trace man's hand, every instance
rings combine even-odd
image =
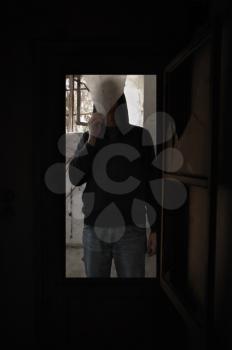
[[[89,129],[89,140],[93,140],[96,138],[101,138],[102,136],[103,130],[106,124],[106,121],[104,116],[98,113],[93,113],[88,123]]]
[[[147,251],[149,256],[152,256],[157,253],[157,233],[152,231],[151,231],[148,237],[147,247]]]

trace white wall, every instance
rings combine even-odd
[[[82,239],[83,219],[84,217],[82,211],[82,199],[81,197],[86,184],[78,187],[73,186],[69,180],[68,171],[66,173],[66,244],[74,244],[72,245],[82,244]],[[81,134],[75,133],[67,133],[66,136],[66,160],[73,156],[75,151]],[[71,197],[70,195],[71,189],[73,190]],[[71,212],[71,216],[69,215]]]
[[[144,75],[127,75],[127,77],[124,92],[126,97],[128,109],[129,116],[129,120],[130,124],[136,125],[143,126],[144,106],[143,107],[144,101]]]
[[[155,146],[156,140],[156,136],[155,138],[156,130],[156,124],[155,120],[156,108],[156,102],[157,104],[156,97],[156,75],[144,75],[144,126],[150,133],[154,144]]]

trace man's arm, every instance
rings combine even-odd
[[[154,146],[151,135],[150,135],[149,131],[144,128],[143,130],[142,143],[143,153],[143,157],[145,169],[146,195],[146,199],[147,205],[146,207],[147,211],[147,216],[150,227],[150,234],[148,240],[148,251],[149,255],[155,254],[157,250],[157,236],[160,232],[161,216],[161,208],[155,197],[151,187],[151,182],[157,179],[161,178],[161,170],[157,169],[152,163],[155,158],[155,153]]]
[[[88,132],[85,132],[82,136],[77,146],[77,148],[74,157],[71,161],[69,167],[69,177],[72,184],[76,186],[80,186],[87,181],[88,178],[91,172],[92,161],[97,149],[97,146],[95,145],[96,141],[97,140],[93,137],[89,137],[89,136]]]
[[[78,145],[77,148],[74,159],[71,162],[69,168],[69,175],[71,183],[76,186],[80,186],[87,181],[88,177],[91,173],[91,170],[93,159],[99,147],[99,142],[103,132],[104,131],[105,119],[101,114],[97,113],[93,113],[88,123],[89,128],[89,132],[85,132]]]

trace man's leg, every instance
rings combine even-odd
[[[113,256],[118,277],[133,277],[138,278],[145,277],[145,256],[147,249],[147,244],[146,229],[143,229],[132,226],[127,226],[126,231],[123,237],[119,241],[114,244],[113,251]]]
[[[90,225],[84,225],[83,232],[83,238],[84,256],[83,258],[85,266],[86,275],[91,278],[100,277],[106,278],[110,276],[112,260],[112,250],[111,245],[100,240],[96,235],[94,231],[94,227]]]

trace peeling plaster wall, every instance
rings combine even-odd
[[[66,232],[66,244],[74,245],[78,245],[82,244],[82,239],[83,221],[84,217],[82,211],[82,194],[86,185],[84,184],[80,186],[76,187],[72,185],[69,179],[68,172],[66,172]],[[76,149],[80,134],[76,133],[67,133],[66,136],[66,159],[72,157]],[[71,189],[73,191],[71,195],[70,193]]]
[[[124,92],[126,97],[128,109],[129,116],[129,120],[130,124],[135,125],[143,126],[144,112],[144,75],[127,75],[127,77]]]
[[[156,106],[156,75],[144,75],[144,122],[143,126],[150,132],[154,145],[155,145],[156,141],[155,132],[156,134],[156,124],[155,120]]]

